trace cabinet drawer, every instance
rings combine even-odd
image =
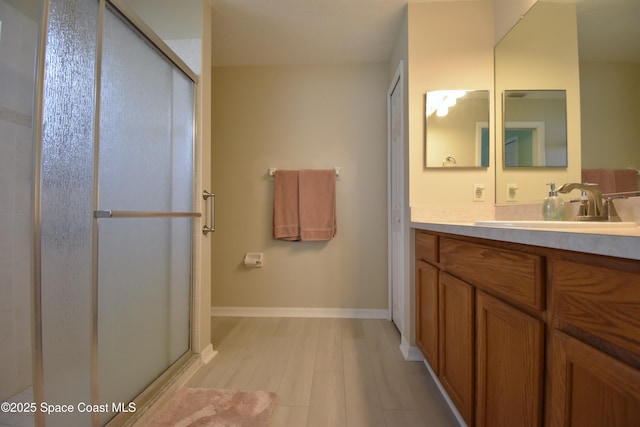
[[[555,318],[636,354],[640,354],[640,274],[566,260],[549,259],[550,275],[554,294]]]
[[[421,260],[436,263],[438,262],[438,236],[433,235],[420,230],[416,230],[415,235],[415,258]]]
[[[543,264],[540,256],[446,238],[440,238],[440,264],[447,271],[462,278],[479,288],[501,296],[505,298],[539,310],[544,309],[543,290]]]

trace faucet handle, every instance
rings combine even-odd
[[[616,210],[615,205],[613,201],[616,198],[621,198],[619,197],[607,197],[604,203],[603,210],[603,216],[607,217],[609,222],[620,222],[622,221]]]
[[[588,208],[589,204],[588,197],[586,191],[582,191],[581,193],[580,204],[578,212],[578,216],[584,216],[588,215]]]

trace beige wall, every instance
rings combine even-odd
[[[469,2],[413,3],[408,4],[408,77],[410,205],[413,212],[421,211],[421,220],[443,220],[452,219],[452,213],[458,219],[472,219],[493,218],[493,203],[494,161],[489,168],[467,169],[425,169],[425,137],[425,92],[433,90],[460,89],[489,90],[493,95],[493,3],[482,1]],[[485,202],[473,202],[473,187],[476,183],[485,185]],[[490,159],[494,158],[493,142],[495,137],[491,128],[491,146]],[[493,124],[493,102],[489,121]]]
[[[532,5],[539,0],[494,0],[494,11],[495,33],[495,41],[497,42],[506,35],[509,30],[516,24]]]
[[[408,4],[392,53],[388,71],[391,78],[402,60],[404,69],[405,149],[405,201],[410,208],[404,213],[407,226],[404,234],[405,247],[403,256],[406,282],[404,288],[404,298],[405,304],[401,347],[405,353],[411,353],[410,346],[415,342],[414,327],[415,312],[413,303],[414,287],[414,273],[412,263],[413,246],[409,226],[414,215],[425,221],[431,220],[472,219],[492,219],[494,214],[493,201],[494,166],[481,169],[435,170],[426,171],[424,161],[425,94],[428,90],[449,89],[481,89],[493,91],[493,11],[491,2],[434,3],[412,3]],[[473,183],[484,183],[486,187],[485,203],[472,202]],[[490,122],[494,119],[491,113]],[[493,148],[490,155],[493,159]]]
[[[581,95],[582,163],[584,168],[631,168],[640,169],[640,122],[637,115],[640,107],[640,64],[636,63],[580,62]]]
[[[213,69],[213,113],[212,186],[216,196],[216,231],[214,235],[211,264],[213,273],[211,304],[215,307],[284,307],[362,309],[387,309],[386,126],[386,93],[389,82],[388,63],[376,64],[321,66],[225,67]],[[271,239],[273,182],[267,175],[268,168],[291,169],[324,169],[341,166],[341,177],[337,184],[338,235],[330,242],[280,242]],[[244,268],[242,262],[245,252],[264,252],[265,267],[253,269]]]

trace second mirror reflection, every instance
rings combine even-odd
[[[483,90],[440,90],[426,92],[426,128],[425,161],[426,167],[489,167],[489,112],[490,106],[489,91]]]
[[[562,90],[505,90],[504,95],[504,167],[567,167],[567,130],[566,107],[566,92]]]

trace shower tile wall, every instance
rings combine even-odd
[[[35,22],[0,0],[0,200],[0,401],[16,394],[31,385],[31,282],[32,256],[31,252],[32,226],[31,222],[33,173],[32,126],[32,108],[34,88],[33,80],[37,29]]]

